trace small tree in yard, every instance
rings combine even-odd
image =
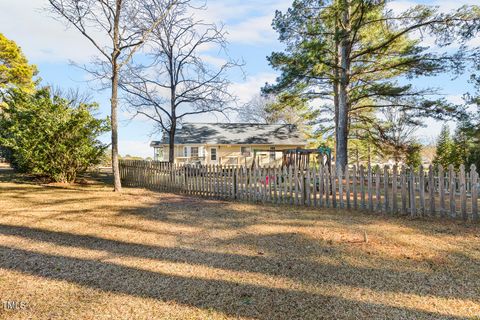
[[[12,151],[11,160],[12,165],[19,171],[43,176],[57,182],[74,182],[78,174],[85,171],[91,166],[99,162],[106,147],[96,138],[109,130],[108,119],[97,119],[91,114],[99,107],[94,103],[86,103],[77,94],[67,98],[61,93],[52,94],[48,88],[43,88],[32,94],[16,89],[11,89],[4,96],[5,105],[0,112],[0,144]]]
[[[436,155],[433,161],[434,165],[441,165],[445,168],[454,163],[453,157],[454,149],[454,145],[448,125],[444,124],[442,127],[440,134],[437,141],[436,148]]]
[[[422,152],[422,145],[419,143],[415,142],[413,143],[407,147],[407,152],[405,162],[407,166],[413,166],[414,168],[418,168],[422,163],[421,150]]]

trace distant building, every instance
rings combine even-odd
[[[305,138],[295,125],[287,124],[270,125],[264,124],[236,123],[186,123],[177,132],[175,139],[175,163],[208,164],[251,165],[255,154],[259,165],[280,165],[282,160],[282,150],[305,148],[307,142]],[[160,141],[153,141],[150,146],[154,148],[154,159],[158,161],[168,161],[169,149],[169,140],[167,135]]]

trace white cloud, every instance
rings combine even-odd
[[[225,31],[227,31],[227,38],[231,43],[252,44],[257,45],[275,42],[277,38],[275,33],[271,26],[272,21],[276,10],[286,10],[291,4],[292,0],[266,0],[262,1],[250,0],[239,0],[223,1],[219,0],[215,1],[212,0],[208,2],[206,10],[194,12],[196,17],[210,23],[221,23],[225,25]]]
[[[231,88],[232,92],[239,98],[239,104],[245,103],[249,101],[254,95],[259,94],[262,86],[267,82],[274,82],[277,76],[275,73],[262,72],[254,75],[248,76],[244,82],[234,83]]]
[[[2,32],[5,36],[19,44],[27,57],[32,63],[49,62],[66,62],[70,60],[77,62],[86,62],[97,53],[94,48],[78,31],[71,29],[66,29],[65,25],[58,21],[52,18],[50,13],[43,10],[49,6],[47,0],[38,0],[34,1],[24,0],[11,1],[5,0],[0,0],[0,21],[2,21]]]
[[[227,60],[223,58],[216,56],[214,56],[205,54],[200,56],[203,61],[215,67],[219,68],[226,64],[227,62]]]
[[[232,43],[255,44],[263,44],[275,42],[277,40],[277,36],[274,30],[272,29],[271,24],[273,18],[272,15],[265,15],[263,16],[251,18],[234,25],[227,28],[227,40]]]

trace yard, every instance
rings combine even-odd
[[[267,206],[210,200],[128,188],[121,194],[115,194],[101,180],[88,178],[78,185],[40,185],[0,168],[0,301],[0,318],[17,319],[256,319],[451,319],[480,318],[480,227],[449,221],[412,220],[334,210],[280,206]],[[25,308],[6,309],[6,302],[25,302]]]

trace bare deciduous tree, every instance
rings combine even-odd
[[[60,19],[76,29],[97,49],[99,56],[94,62],[96,69],[86,69],[96,77],[103,80],[108,79],[111,90],[111,133],[112,155],[112,165],[114,177],[114,191],[121,191],[121,185],[118,161],[118,121],[117,116],[119,77],[122,69],[145,42],[151,33],[163,20],[163,15],[158,15],[155,20],[151,20],[149,24],[142,23],[145,14],[153,4],[160,6],[164,14],[168,12],[182,0],[142,0],[49,0],[50,5],[49,9]]]
[[[229,91],[230,82],[226,74],[231,68],[241,66],[238,62],[229,59],[226,48],[225,30],[217,25],[195,20],[191,11],[202,10],[204,6],[195,8],[186,0],[172,10],[166,11],[164,6],[154,5],[149,7],[145,23],[150,24],[162,17],[166,17],[153,28],[151,45],[146,48],[146,53],[143,61],[131,64],[121,83],[122,89],[128,93],[126,97],[129,106],[134,109],[137,115],[142,115],[154,121],[164,133],[168,134],[169,140],[169,161],[173,163],[174,155],[174,140],[177,128],[183,117],[208,113],[224,113],[236,99]],[[215,48],[224,53],[224,58],[215,58],[213,62],[208,56],[202,55],[203,50]],[[161,0],[152,0],[153,4]]]
[[[238,119],[243,122],[252,123],[275,124],[280,120],[274,115],[273,115],[270,109],[271,105],[277,101],[273,95],[264,95],[258,94],[253,96],[249,101],[241,106],[238,111]]]

